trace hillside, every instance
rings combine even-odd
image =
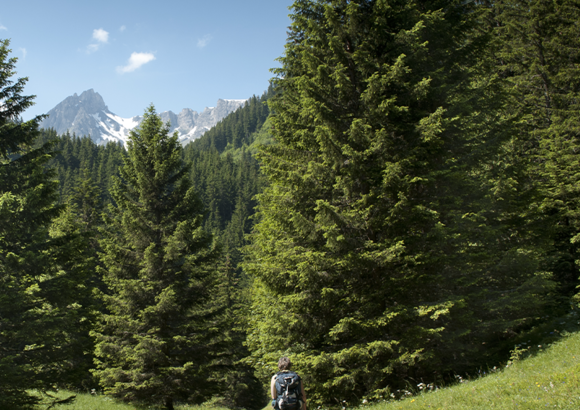
[[[546,324],[535,334],[538,338],[543,335],[540,340],[533,337],[513,347],[511,360],[501,366],[483,370],[475,375],[456,375],[457,384],[448,387],[436,388],[419,383],[408,390],[419,391],[418,395],[412,395],[405,390],[394,392],[395,395],[402,395],[402,399],[368,405],[361,407],[367,410],[432,409],[460,410],[467,409],[532,409],[546,408],[577,409],[580,405],[580,333],[578,323],[578,309],[563,317]]]

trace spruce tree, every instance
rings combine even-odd
[[[501,255],[495,264],[478,264],[501,230],[482,231],[483,220],[471,219],[473,199],[486,197],[470,179],[481,166],[473,149],[493,144],[501,135],[480,135],[492,128],[493,114],[479,115],[486,103],[489,81],[479,76],[479,57],[487,39],[476,30],[478,19],[474,3],[459,1],[396,1],[298,0],[293,3],[292,25],[275,83],[277,94],[270,104],[275,144],[265,147],[259,156],[270,185],[258,198],[258,222],[246,253],[245,270],[255,276],[249,347],[262,372],[273,372],[279,355],[288,354],[305,377],[310,400],[322,405],[352,404],[364,399],[379,399],[412,379],[432,380],[477,362],[489,342],[513,331],[514,325],[535,314],[550,283],[523,254]],[[488,148],[486,155],[498,153]]]
[[[53,155],[51,144],[35,145],[39,136],[38,125],[43,117],[39,116],[27,122],[18,121],[19,116],[33,103],[33,97],[21,95],[27,78],[12,80],[16,58],[9,58],[8,40],[0,41],[0,409],[29,409],[44,399],[34,391],[47,392],[61,383],[71,383],[82,379],[87,363],[83,350],[87,348],[90,319],[90,287],[86,286],[87,266],[82,254],[83,240],[73,232],[58,229],[58,219],[64,208],[58,205],[57,184],[54,180],[54,173],[45,169],[47,163]]]
[[[128,153],[112,191],[115,204],[110,206],[106,229],[103,233],[101,258],[103,279],[108,288],[103,297],[108,313],[104,314],[94,334],[97,340],[97,374],[106,392],[126,401],[161,404],[172,410],[175,399],[198,403],[212,394],[211,367],[220,345],[220,330],[216,325],[219,306],[212,302],[216,284],[215,264],[217,249],[210,235],[201,228],[205,213],[203,205],[191,186],[188,177],[188,168],[181,159],[181,148],[176,135],[171,136],[152,105],[147,110],[138,129],[131,132],[128,144]]]

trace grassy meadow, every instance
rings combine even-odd
[[[63,391],[56,394],[59,398],[63,399],[73,394],[76,394],[76,399],[70,404],[59,404],[49,409],[62,410],[162,410],[164,407],[146,406],[139,406],[131,405],[119,402],[112,398],[101,394],[92,395],[87,393],[75,393],[67,391]],[[180,405],[175,405],[176,410],[230,410],[225,408],[213,406],[196,406]]]
[[[510,361],[501,368],[492,369],[488,375],[471,379],[458,377],[459,382],[455,385],[410,396],[403,400],[368,404],[364,406],[366,410],[392,410],[439,409],[443,410],[478,409],[528,409],[533,410],[545,408],[572,409],[580,409],[580,331],[570,334],[564,334],[559,340],[546,345],[538,344],[531,346],[526,343],[514,349],[513,361]],[[529,356],[521,361],[520,356]]]

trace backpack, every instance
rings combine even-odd
[[[294,372],[286,371],[277,373],[275,384],[277,395],[276,401],[280,410],[301,410],[301,391],[301,378]]]

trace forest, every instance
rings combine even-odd
[[[35,99],[25,94],[26,78],[15,78],[17,62],[6,39],[0,43],[0,409],[31,410],[56,400],[55,390],[86,391],[95,388],[123,402],[172,409],[179,403],[201,404],[210,401],[229,408],[262,409],[268,402],[267,390],[279,358],[287,355],[304,382],[310,408],[346,408],[395,396],[407,385],[450,383],[454,376],[505,363],[515,343],[531,338],[537,327],[578,307],[580,220],[580,2],[576,0],[515,0],[470,2],[455,0],[295,0],[287,40],[269,89],[247,103],[197,140],[182,147],[151,105],[145,109],[144,120],[126,145],[96,145],[89,136],[57,135],[53,129],[38,129],[42,116],[24,122],[20,117]]]

